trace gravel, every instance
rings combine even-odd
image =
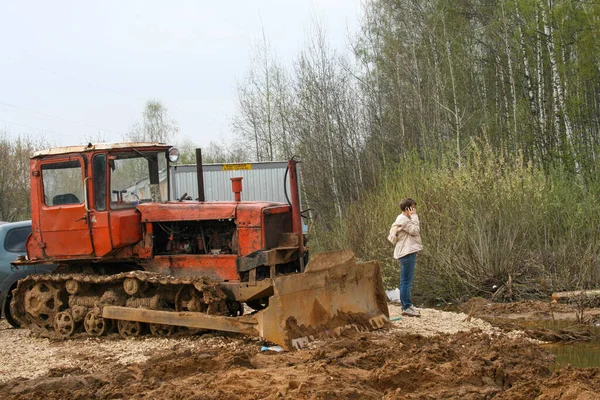
[[[94,372],[102,368],[106,364],[116,364],[126,365],[143,362],[154,355],[166,351],[182,351],[189,350],[193,352],[208,346],[212,348],[226,348],[236,345],[229,337],[212,334],[200,336],[161,338],[149,336],[125,340],[118,337],[90,338],[76,338],[68,340],[60,341],[36,337],[30,334],[28,330],[22,329],[14,329],[4,320],[0,320],[0,382],[4,382],[17,377],[31,378],[45,374],[52,369],[61,369],[78,368],[87,372]]]
[[[390,318],[395,326],[390,330],[396,334],[418,334],[427,337],[443,334],[452,334],[460,332],[467,332],[473,329],[477,329],[491,336],[508,336],[512,338],[528,338],[525,332],[518,330],[507,332],[503,331],[487,322],[475,317],[469,318],[466,314],[459,312],[448,312],[434,309],[422,308],[416,308],[421,312],[421,317],[416,317],[402,316],[402,310],[401,306],[390,303],[388,307],[390,314]],[[537,343],[541,343],[540,341],[532,340]]]

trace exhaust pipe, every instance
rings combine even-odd
[[[305,251],[304,246],[304,237],[302,227],[301,207],[299,193],[299,178],[297,172],[297,161],[293,158],[288,161],[289,180],[291,195],[292,217],[292,231],[298,236],[299,250],[299,255],[302,273],[304,270],[304,255]]]
[[[196,160],[197,176],[198,192],[198,196],[197,200],[201,202],[205,202],[205,196],[203,179],[203,175],[202,158],[201,149],[197,148],[196,151]]]

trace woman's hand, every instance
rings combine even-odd
[[[413,216],[411,215],[416,214],[416,208],[413,206],[407,209],[409,217],[410,216]]]

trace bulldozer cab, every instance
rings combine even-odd
[[[65,147],[36,153],[31,160],[31,185],[33,234],[28,242],[28,252],[41,259],[101,257],[125,246],[134,244],[141,239],[140,216],[135,207],[142,202],[161,202],[169,199],[168,171],[170,146],[152,143],[125,143]]]

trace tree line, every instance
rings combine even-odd
[[[460,300],[477,295],[514,299],[548,295],[550,291],[597,287],[600,277],[599,263],[600,243],[595,239],[600,220],[600,212],[595,205],[600,186],[597,176],[600,135],[600,44],[594,39],[600,32],[600,2],[585,0],[373,0],[363,3],[360,31],[351,39],[351,52],[337,52],[328,45],[325,29],[315,23],[303,49],[289,68],[279,62],[265,35],[256,46],[252,69],[238,87],[238,111],[232,125],[257,161],[300,155],[306,207],[318,210],[321,217],[311,243],[313,249],[353,248],[360,258],[382,260],[387,287],[397,287],[398,267],[392,260],[390,245],[384,240],[401,198],[409,196],[420,202],[425,248],[417,274],[417,291],[427,301]]]
[[[531,162],[547,171],[558,168],[585,182],[596,181],[600,127],[600,83],[599,42],[594,39],[600,31],[600,3],[587,0],[373,0],[364,3],[360,31],[352,40],[350,53],[340,53],[329,46],[324,28],[316,23],[291,68],[282,67],[264,36],[256,47],[253,66],[238,88],[238,110],[232,125],[258,161],[300,155],[304,161],[302,170],[308,207],[318,208],[326,222],[340,219],[349,205],[381,181],[384,172],[416,151],[420,159],[442,166],[449,157],[456,168],[461,168],[468,153],[472,139],[489,142],[494,153],[509,157],[523,156],[523,163]]]

